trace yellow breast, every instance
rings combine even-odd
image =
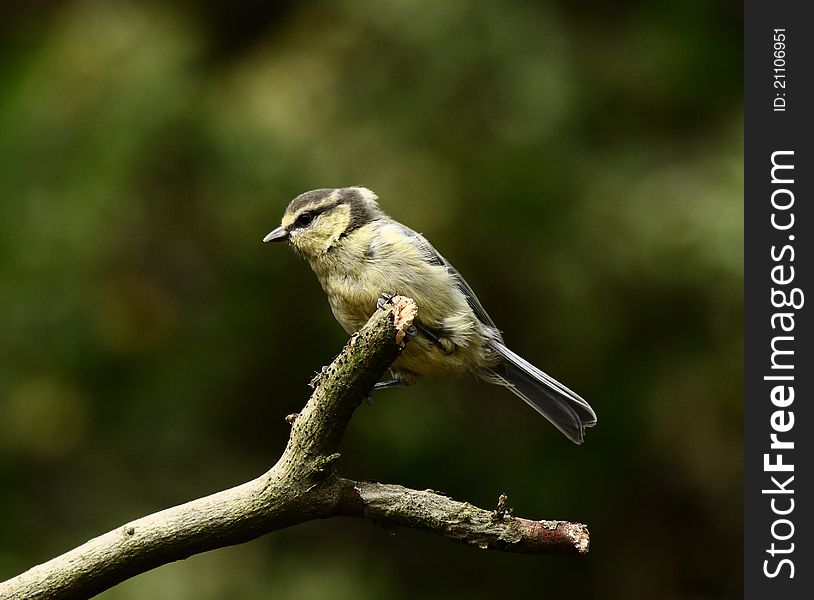
[[[417,318],[426,326],[449,340],[449,347],[443,350],[421,334],[412,339],[394,366],[420,375],[453,374],[481,366],[488,360],[485,332],[452,275],[444,265],[430,263],[425,255],[396,227],[368,227],[361,228],[328,253],[310,262],[327,296],[334,316],[347,333],[359,331],[376,309],[377,301],[382,294],[401,295],[413,298],[418,306]]]

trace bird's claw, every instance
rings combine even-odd
[[[397,387],[403,387],[409,385],[408,383],[401,379],[395,378],[376,382],[373,387],[373,391],[377,390],[386,389]]]
[[[383,308],[392,301],[393,295],[388,293],[382,293],[377,300],[376,306],[378,310]]]

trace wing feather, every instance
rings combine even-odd
[[[412,242],[426,257],[429,263],[445,267],[452,276],[458,288],[464,295],[470,307],[480,322],[492,328],[497,329],[496,325],[484,308],[475,293],[460,273],[433,247],[429,241],[420,234],[403,225],[399,224],[405,234],[410,238]]]

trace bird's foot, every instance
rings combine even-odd
[[[376,306],[377,310],[383,308],[392,302],[394,295],[387,293],[382,293],[377,300]],[[414,337],[419,331],[413,323],[409,328],[405,330],[406,335],[410,337]]]
[[[373,391],[377,390],[408,386],[409,384],[402,379],[392,379],[380,381],[374,384]],[[365,398],[366,403],[371,406],[375,404],[371,391]]]
[[[385,380],[375,383],[373,389],[376,390],[386,389],[398,387],[404,387],[410,384],[400,379],[388,379],[390,380]]]
[[[381,309],[391,302],[394,295],[387,293],[382,293],[377,300],[376,305],[377,309]]]

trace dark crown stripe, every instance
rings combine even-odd
[[[301,194],[292,200],[287,210],[291,214],[296,214],[306,207],[317,204],[318,202],[327,198],[334,190],[330,189],[317,189]]]
[[[318,202],[326,198],[325,196],[319,196],[312,199],[311,203],[303,203],[296,212],[297,215],[289,229],[296,229],[300,227],[297,223],[297,217],[305,212],[312,213],[314,217],[329,211],[346,202],[341,198],[331,202],[326,202],[320,205]],[[329,192],[332,190],[326,190]]]
[[[320,189],[307,192],[294,199],[289,205],[288,212],[298,216],[306,212],[311,213],[315,216],[325,213],[341,205],[348,205],[350,209],[350,216],[348,224],[341,235],[345,236],[373,220],[376,216],[369,204],[358,190],[354,188],[344,188],[339,190],[329,189]],[[295,217],[290,229],[298,228]],[[338,191],[337,198],[330,200],[332,194]]]

